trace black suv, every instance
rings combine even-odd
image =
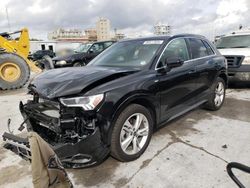
[[[49,50],[39,50],[35,52],[34,53],[29,55],[28,58],[29,59],[33,60],[34,61],[40,60],[43,59],[44,56],[48,56],[52,58],[56,55],[55,54],[53,51]]]
[[[29,91],[34,97],[33,101],[29,101],[25,104],[20,103],[20,110],[26,120],[27,128],[36,132],[52,146],[62,162],[64,166],[76,168],[84,167],[96,164],[106,158],[109,154],[121,161],[129,161],[137,159],[146,149],[150,141],[153,131],[175,118],[201,105],[210,110],[218,110],[224,102],[227,77],[226,63],[225,59],[207,39],[202,36],[194,35],[178,35],[170,37],[170,36],[142,38],[117,42],[84,67],[49,70],[36,77],[29,85]],[[4,138],[8,140],[11,136],[5,134]]]
[[[101,42],[96,42],[92,44],[91,43],[83,44],[82,44],[76,49],[74,54],[70,54],[65,56],[56,57],[52,59],[55,68],[65,67],[80,66],[84,66],[87,64],[94,58],[107,48],[112,45],[115,41],[103,41]]]

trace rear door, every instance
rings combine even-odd
[[[196,72],[195,61],[190,60],[190,55],[187,48],[186,42],[184,38],[178,38],[172,40],[168,45],[161,56],[158,65],[158,69],[163,66],[166,59],[173,57],[177,57],[185,61],[182,66],[171,69],[168,73],[159,73],[158,77],[160,82],[158,84],[160,93],[161,113],[161,122],[166,121],[178,116],[186,110],[190,109],[190,105],[192,105],[192,101],[196,94],[197,86],[196,82],[198,77]]]
[[[191,57],[192,58],[196,65],[197,77],[198,75],[197,83],[198,91],[197,91],[201,97],[206,95],[209,94],[209,89],[214,80],[215,77],[217,72],[215,68],[216,67],[216,63],[215,58],[216,58],[215,54],[213,50],[208,42],[202,39],[194,38],[188,38],[187,41]]]

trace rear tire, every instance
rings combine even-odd
[[[220,77],[218,77],[213,85],[212,84],[211,90],[211,94],[208,101],[205,105],[205,108],[209,110],[215,111],[220,109],[224,102],[225,98],[226,85],[224,80]]]
[[[143,154],[147,147],[151,139],[152,134],[153,130],[153,121],[152,116],[148,109],[143,106],[136,104],[131,104],[120,113],[115,122],[111,138],[111,155],[118,160],[126,162],[134,160],[138,158]]]
[[[0,54],[0,88],[4,90],[8,90],[20,88],[25,85],[28,81],[30,76],[30,69],[26,61],[21,57],[15,54],[9,53],[2,53],[4,54]]]

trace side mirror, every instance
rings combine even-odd
[[[185,61],[178,57],[169,57],[171,58],[167,58],[165,61],[165,63],[169,69],[172,69],[173,68],[182,66],[184,62]]]
[[[157,72],[161,74],[164,74],[170,70],[167,66],[166,64],[162,66],[158,68],[157,67]]]
[[[94,51],[93,49],[89,49],[89,53],[91,54],[95,52]]]
[[[168,72],[173,68],[182,66],[184,62],[185,61],[177,57],[170,57],[172,58],[167,58],[164,63],[159,69],[158,67],[158,72],[160,73],[164,73]]]

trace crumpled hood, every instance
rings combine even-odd
[[[52,60],[54,61],[58,61],[65,60],[65,61],[75,59],[73,60],[78,59],[82,59],[85,55],[86,57],[86,53],[77,53],[73,54],[70,54],[63,56],[54,57]]]
[[[86,66],[84,67],[75,67],[55,69],[46,71],[42,73],[36,77],[31,81],[29,85],[29,89],[36,92],[41,96],[51,99],[64,96],[77,94],[87,88],[91,88],[91,84],[93,87],[108,82],[126,75],[125,73],[134,72],[136,70],[128,70],[120,68],[103,67],[97,66]]]

